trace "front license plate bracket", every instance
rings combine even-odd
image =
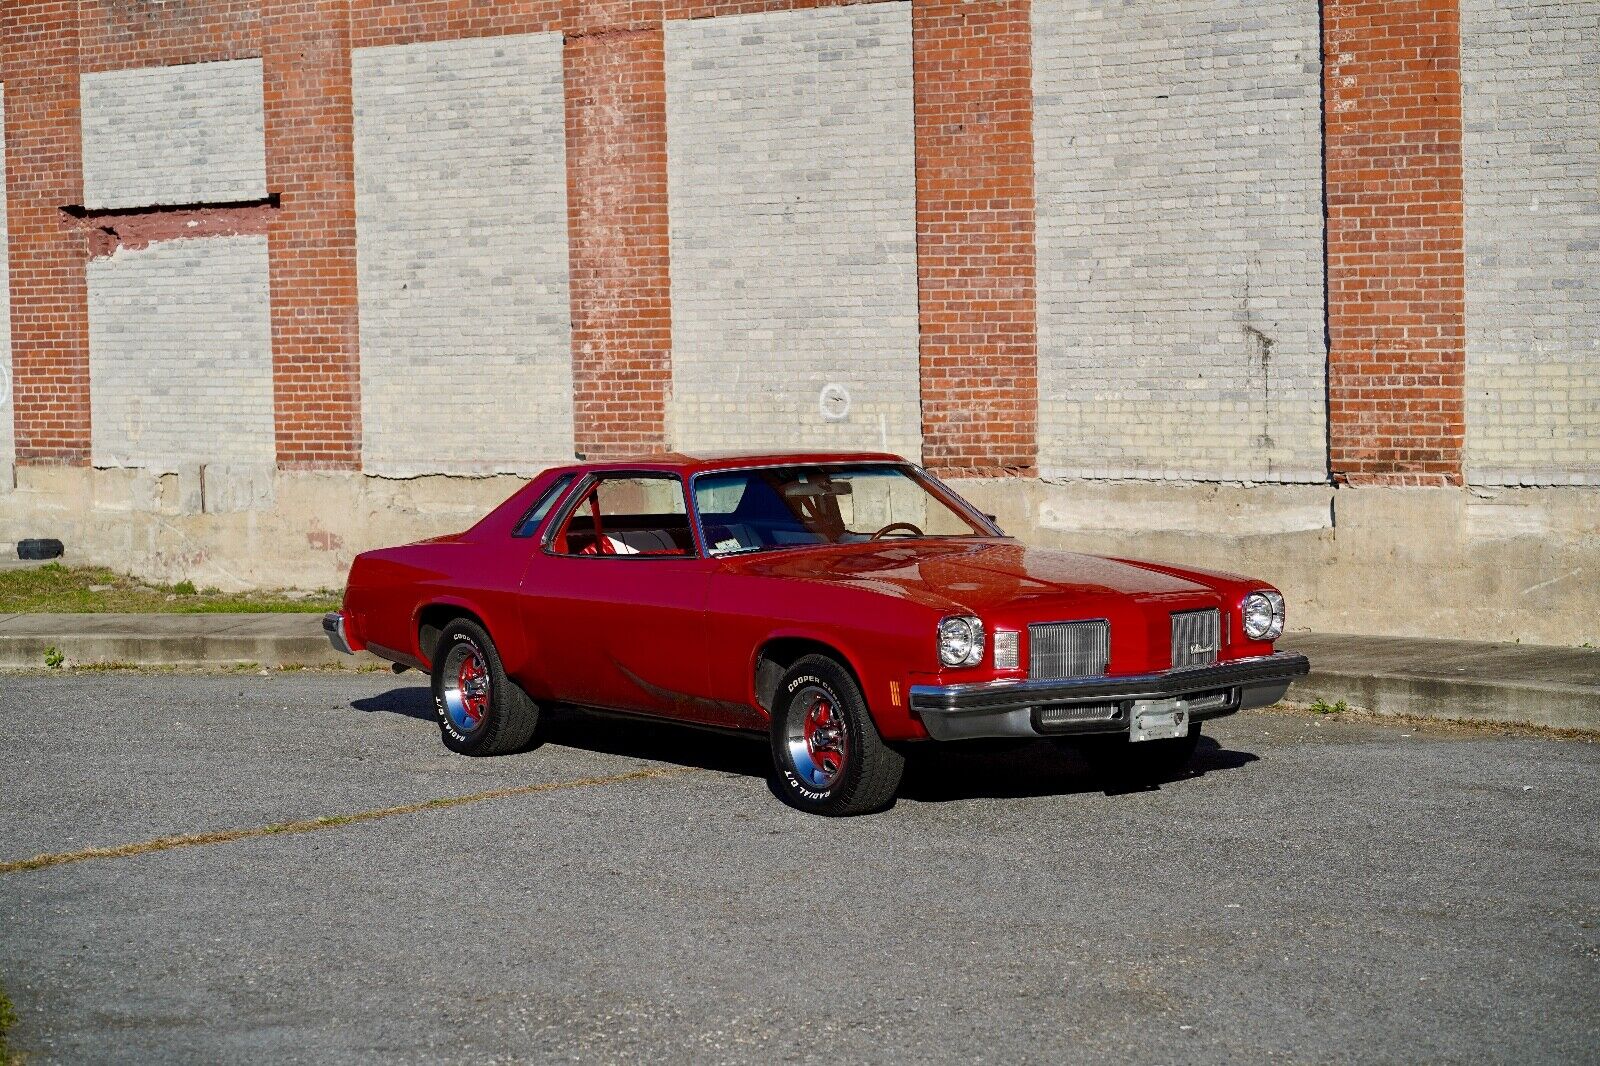
[[[1178,738],[1186,735],[1189,727],[1189,710],[1187,701],[1180,699],[1138,700],[1133,703],[1130,726],[1130,742],[1139,742]]]

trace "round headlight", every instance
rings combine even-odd
[[[947,666],[975,665],[981,661],[984,653],[984,627],[979,619],[969,616],[954,616],[942,620],[938,626],[938,649],[941,663]]]
[[[1284,601],[1280,594],[1270,591],[1259,591],[1247,595],[1241,605],[1243,626],[1246,636],[1253,640],[1275,640],[1283,631],[1285,619]]]

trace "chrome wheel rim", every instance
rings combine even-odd
[[[849,755],[849,739],[844,717],[838,710],[833,695],[820,687],[808,686],[800,691],[791,703],[786,728],[786,745],[790,761],[800,781],[808,787],[826,791],[838,782],[846,767]]]
[[[452,724],[463,733],[471,732],[480,726],[487,712],[491,696],[491,686],[487,661],[477,648],[464,641],[456,643],[447,655],[442,673],[444,678],[443,691],[446,712]]]

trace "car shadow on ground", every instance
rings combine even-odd
[[[1101,771],[1075,748],[1046,741],[970,742],[960,745],[923,745],[908,762],[900,799],[917,802],[945,802],[978,798],[1019,798],[1092,793],[1111,796],[1156,790],[1211,773],[1238,769],[1259,760],[1255,753],[1225,748],[1211,737],[1202,737],[1193,760],[1186,769],[1164,780],[1133,783]]]
[[[943,802],[980,798],[1018,798],[1098,792],[1110,796],[1154,790],[1211,773],[1235,770],[1259,760],[1255,753],[1223,747],[1216,739],[1203,735],[1191,764],[1181,773],[1163,781],[1132,784],[1101,773],[1076,749],[1044,741],[974,741],[956,745],[920,744],[910,748],[900,799],[913,802]],[[565,706],[547,707],[541,746],[564,747],[766,779],[773,774],[765,738],[718,732]],[[433,723],[436,715],[429,687],[407,686],[352,701],[352,707],[365,713],[385,712]]]

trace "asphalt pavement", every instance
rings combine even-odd
[[[1395,725],[1256,711],[1211,724],[1191,775],[1148,790],[1124,791],[1045,742],[1010,750],[930,751],[913,760],[902,800],[880,816],[829,821],[788,810],[768,790],[760,744],[566,712],[543,747],[519,756],[474,761],[443,750],[418,676],[319,672],[226,675],[103,672],[12,676],[0,756],[0,861],[366,812],[517,788],[479,801],[285,832],[0,872],[0,980],[20,1015],[11,1041],[31,1065],[50,1062],[953,1061],[1036,1062],[1595,1062],[1600,1044],[1600,744],[1446,726]]]

